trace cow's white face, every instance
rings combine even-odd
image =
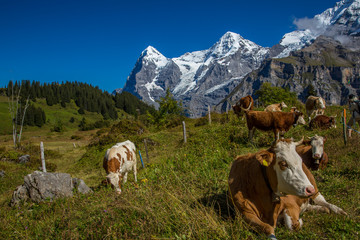
[[[326,107],[325,102],[323,98],[319,97],[318,100],[318,107],[321,109],[325,109]]]
[[[287,108],[287,105],[283,102],[281,102],[281,107],[283,108]]]
[[[324,137],[315,135],[315,136],[311,138],[312,153],[312,157],[316,160],[318,160],[315,163],[319,164],[319,159],[323,156],[324,150],[324,145],[325,139]]]
[[[308,197],[314,194],[315,192],[314,186],[312,185],[304,172],[302,168],[302,160],[296,151],[296,143],[289,140],[280,140],[275,144],[274,150],[276,157],[276,161],[273,167],[276,173],[277,179],[277,194],[281,195],[288,194],[295,195],[301,197]]]
[[[297,124],[300,124],[305,125],[306,123],[303,116],[302,114],[301,117],[300,115],[297,121]]]
[[[109,173],[107,176],[108,183],[109,181],[110,183],[115,189],[118,194],[121,194],[120,181],[121,179],[119,178],[119,174],[115,173]]]

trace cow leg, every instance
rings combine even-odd
[[[310,204],[303,210],[306,211],[313,211],[317,212],[330,213],[330,212],[329,208],[325,207],[326,206],[314,205],[310,205]]]
[[[123,179],[123,183],[126,183],[127,181],[128,172],[125,172]]]
[[[243,212],[245,219],[249,224],[256,228],[259,232],[263,232],[268,236],[272,235],[274,236],[275,234],[274,229],[275,228],[269,225],[270,224],[265,223],[258,218],[255,214],[247,212]]]
[[[280,135],[280,134],[278,130],[274,129],[275,141],[275,143],[278,139],[279,141]]]
[[[137,172],[136,163],[133,167],[134,177],[136,183],[137,181]]]
[[[252,129],[249,129],[249,141],[252,142],[252,140],[255,130],[254,126]]]
[[[338,207],[332,204],[328,203],[322,195],[320,192],[317,197],[314,199],[313,200],[316,205],[324,206],[325,207],[329,209],[333,212],[337,214],[346,215],[348,214],[345,211]]]

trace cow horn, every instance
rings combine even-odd
[[[250,110],[252,103],[251,101],[247,109],[244,108],[240,106],[241,109],[246,112]]]
[[[297,146],[302,144],[304,140],[304,135],[301,140],[297,142],[294,142],[296,146]]]

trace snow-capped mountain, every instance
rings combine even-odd
[[[295,31],[285,34],[281,40],[277,48],[282,50],[274,57],[279,58],[289,56],[290,52],[298,50],[308,45],[319,36],[323,35],[331,37],[351,47],[354,43],[354,39],[350,37],[359,35],[360,31],[360,0],[342,0],[333,7],[326,10],[322,13],[315,16],[311,19],[301,19],[294,22],[300,30]]]
[[[229,94],[239,83],[243,83],[243,79],[246,75],[259,67],[264,60],[271,57],[276,58],[288,57],[290,53],[311,45],[320,35],[325,35],[342,43],[345,47],[355,50],[360,49],[360,0],[342,0],[333,7],[328,9],[312,18],[299,19],[294,22],[298,30],[285,34],[279,43],[270,49],[262,47],[242,37],[237,33],[227,32],[209,49],[187,53],[177,58],[167,58],[153,47],[149,46],[141,54],[128,78],[123,90],[132,93],[144,101],[157,107],[157,100],[165,94],[168,87],[177,100],[181,101],[188,116],[193,117],[200,117],[206,113],[208,105],[213,106],[217,104]],[[258,81],[254,84],[246,85],[250,88],[259,87],[262,82]],[[242,88],[242,93],[251,93],[253,89]]]
[[[199,117],[205,113],[208,105],[214,105],[229,93],[229,92],[243,76],[259,66],[263,60],[268,56],[269,50],[241,37],[240,35],[232,32],[227,32],[210,48],[206,50],[187,53],[179,57],[170,59],[165,57],[153,47],[149,46],[143,51],[129,76],[127,81],[123,90],[133,93],[141,99],[150,104],[157,106],[156,100],[163,96],[167,88],[173,93],[176,99],[181,100],[188,116],[195,117]]]

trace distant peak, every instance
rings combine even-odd
[[[243,39],[243,37],[239,34],[229,31],[225,33],[221,38],[222,39],[230,39],[228,38],[233,39]]]
[[[159,67],[163,67],[167,64],[168,60],[165,56],[161,54],[158,50],[151,46],[149,46],[142,52],[141,57],[145,62],[152,62],[158,66]]]
[[[159,55],[163,56],[162,55],[157,49],[152,46],[149,45],[142,53],[142,56],[149,55]]]

